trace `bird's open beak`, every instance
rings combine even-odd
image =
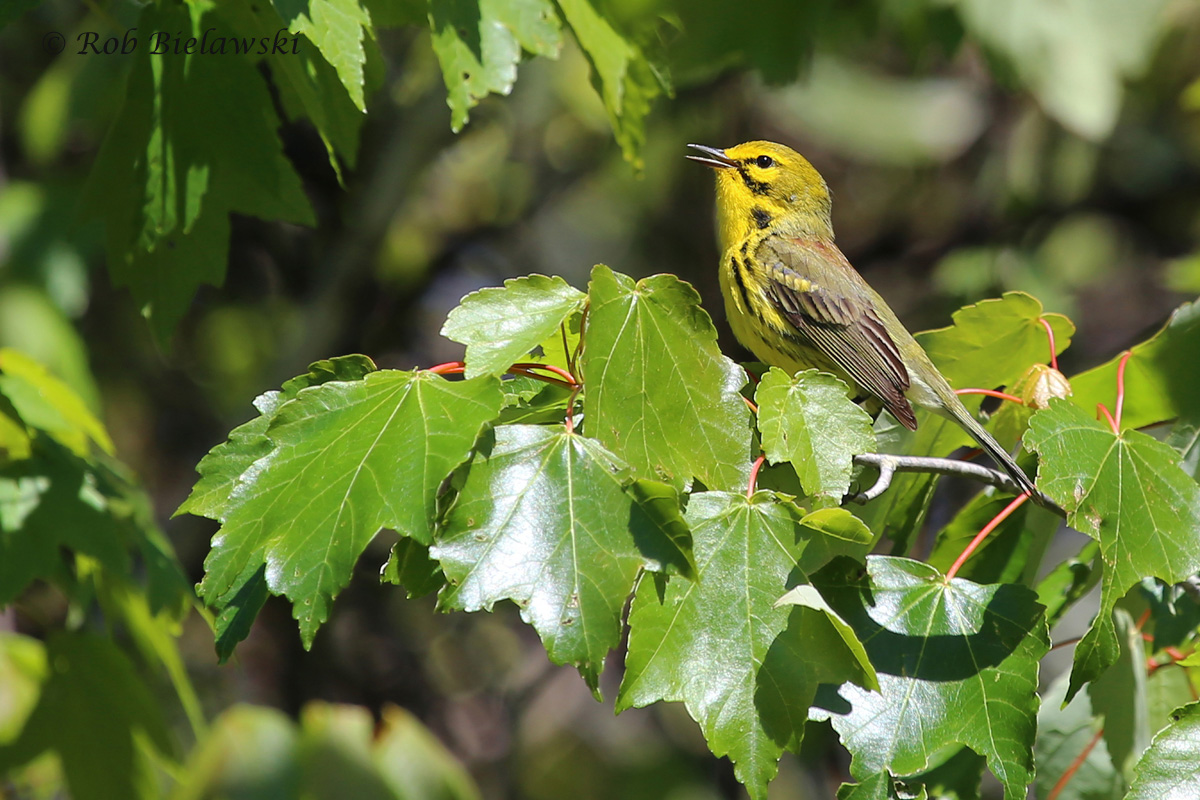
[[[720,149],[697,144],[689,144],[686,146],[699,151],[705,155],[695,155],[690,154],[685,157],[687,158],[714,168],[729,168],[736,167],[737,163],[726,155],[724,151]]]

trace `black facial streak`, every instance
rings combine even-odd
[[[751,213],[758,228],[763,230],[769,226],[773,219],[770,213],[759,207],[753,208]]]
[[[739,173],[745,184],[754,194],[765,195],[770,191],[771,187],[770,183],[753,179],[744,168],[739,166]]]
[[[739,263],[735,257],[731,257],[731,265],[733,274],[740,296],[743,308],[750,309],[750,305],[748,299],[746,287],[744,283]]]

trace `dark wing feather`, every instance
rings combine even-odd
[[[814,265],[819,258],[834,258],[842,264],[823,264],[824,270],[843,268],[852,273],[853,269],[835,246],[821,243],[803,244],[771,235],[762,241],[755,254],[768,279],[767,296],[793,327],[802,340],[839,366],[865,390],[879,398],[890,412],[910,430],[916,430],[916,417],[904,393],[912,383],[899,350],[876,312],[869,304],[837,290],[836,281],[824,280]],[[862,280],[854,273],[845,278]]]

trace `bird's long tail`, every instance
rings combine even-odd
[[[988,455],[992,457],[1015,482],[1022,491],[1029,493],[1035,502],[1041,503],[1042,495],[1033,482],[1010,455],[978,421],[973,415],[960,405],[958,409],[952,409],[956,420],[965,428]]]

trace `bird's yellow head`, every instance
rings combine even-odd
[[[767,141],[750,141],[724,150],[690,143],[699,154],[688,154],[688,158],[714,168],[717,174],[718,199],[717,204],[722,250],[727,249],[731,243],[743,240],[755,229],[769,229],[790,236],[833,238],[830,214],[830,195],[826,182],[812,165],[801,155],[787,146]]]

